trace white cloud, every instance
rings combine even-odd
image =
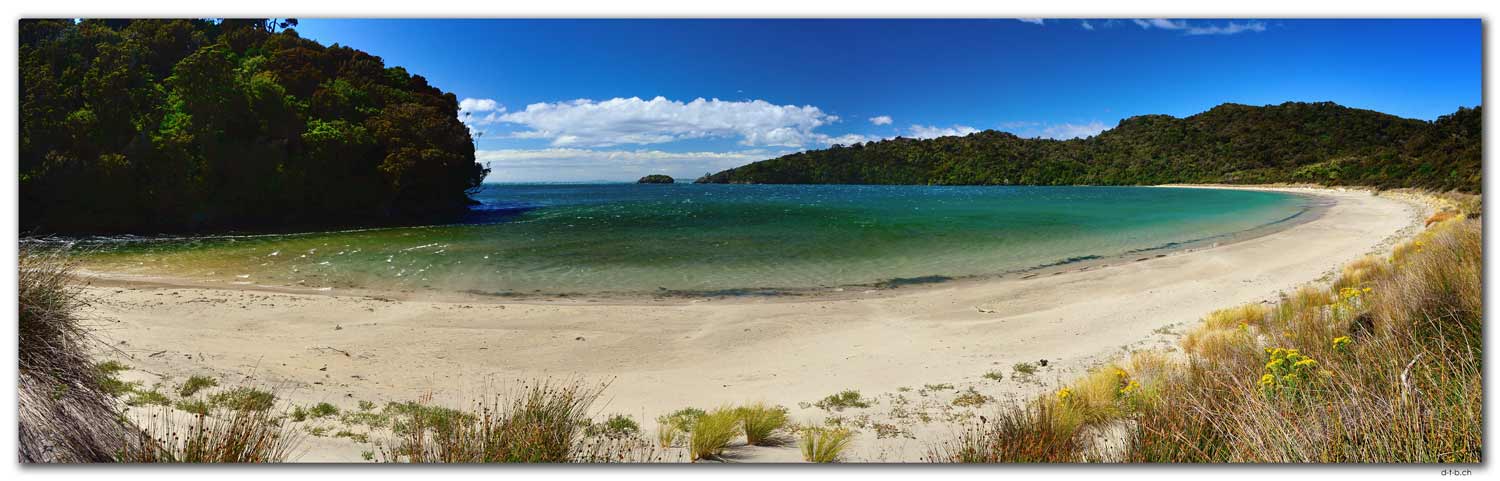
[[[909,135],[914,138],[921,139],[925,139],[948,136],[963,136],[978,132],[978,130],[972,127],[963,125],[955,125],[948,127],[928,126],[913,124],[909,129]]]
[[[492,99],[463,98],[459,103],[459,107],[460,111],[482,112],[496,111],[497,110],[502,111],[506,110],[498,102]]]
[[[1265,23],[1260,21],[1249,21],[1241,23],[1230,21],[1222,25],[1217,25],[1210,23],[1191,23],[1185,20],[1172,20],[1158,18],[1154,19],[1133,19],[1134,23],[1144,29],[1150,29],[1154,28],[1164,30],[1181,31],[1186,35],[1231,35],[1246,32],[1263,32],[1266,28]]]
[[[1039,25],[1044,25],[1044,19],[1040,18],[1017,18],[1017,20],[1025,23],[1029,23]]]
[[[883,125],[888,125],[893,123],[893,118],[887,115],[878,116],[869,118],[869,122],[873,124],[878,126]]]
[[[604,180],[611,181],[633,181],[644,175],[656,173],[671,175],[681,182],[689,182],[701,175],[787,154],[790,151],[758,149],[726,152],[669,152],[658,150],[602,150],[571,148],[481,150],[476,152],[476,160],[489,165],[492,170],[487,180],[504,182]]]
[[[1001,123],[1000,128],[1022,137],[1031,138],[1048,138],[1061,140],[1092,137],[1109,128],[1103,122],[1093,121],[1085,123],[1047,123],[1032,121],[1011,121]]]
[[[734,101],[695,99],[689,102],[673,101],[659,96],[650,100],[633,97],[598,101],[585,99],[563,102],[530,104],[525,110],[508,113],[499,117],[500,121],[522,125],[530,129],[512,134],[516,138],[549,139],[555,147],[599,147],[626,144],[655,144],[687,139],[715,137],[739,137],[741,145],[796,147],[821,143],[828,137],[813,130],[838,121],[839,117],[824,112],[816,106],[775,105],[762,100]]]
[[[1081,27],[1085,29],[1086,30],[1094,30],[1095,27],[1087,20],[1085,19],[1086,20],[1081,20]]]

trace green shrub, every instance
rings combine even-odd
[[[780,406],[768,406],[763,403],[757,403],[736,409],[742,423],[747,443],[753,445],[770,445],[779,444],[776,434],[789,423],[787,409]]]
[[[727,407],[721,407],[709,413],[699,417],[691,429],[689,444],[689,455],[691,460],[718,458],[729,443],[738,435],[740,418],[735,410]]]
[[[801,429],[800,446],[804,461],[816,463],[832,463],[840,461],[844,451],[852,441],[853,432],[845,428],[839,427],[828,427],[808,426]]]
[[[859,391],[851,390],[846,390],[839,393],[828,396],[813,404],[822,409],[830,411],[842,411],[848,408],[867,408],[873,406],[869,400],[863,398]]]
[[[190,397],[203,389],[217,386],[218,382],[213,378],[204,376],[194,375],[188,378],[178,389],[178,394],[182,397]]]

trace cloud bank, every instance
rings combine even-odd
[[[511,134],[515,138],[548,139],[554,147],[602,147],[629,144],[655,144],[698,138],[738,138],[741,145],[753,146],[800,147],[825,143],[831,138],[814,130],[838,121],[839,117],[824,112],[816,106],[776,105],[761,100],[737,101],[698,98],[689,102],[675,101],[658,96],[647,101],[637,97],[602,100],[581,99],[565,102],[531,104],[521,111],[507,113],[499,117],[501,121],[520,125],[530,129]]]
[[[948,136],[963,136],[978,132],[978,129],[964,125],[955,125],[948,127],[929,126],[914,124],[908,130],[910,137],[920,139],[927,139]]]
[[[506,182],[517,181],[572,181],[587,180],[632,181],[648,173],[659,173],[673,176],[680,182],[693,180],[702,175],[786,154],[791,152],[759,149],[725,152],[669,152],[658,150],[602,150],[571,148],[481,150],[476,152],[476,161],[488,164],[492,169],[488,181]]]
[[[1187,35],[1231,35],[1246,32],[1262,32],[1266,30],[1266,26],[1264,22],[1254,20],[1240,23],[1230,21],[1220,25],[1204,22],[1194,23],[1184,20],[1156,19],[1135,19],[1131,21],[1143,29],[1156,29],[1174,31],[1180,31]]]
[[[882,125],[888,125],[893,123],[893,119],[891,116],[884,115],[880,116],[872,117],[868,119],[871,124],[879,126]]]

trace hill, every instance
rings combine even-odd
[[[340,45],[326,46],[297,36],[293,19],[227,19],[223,20],[154,19],[148,20],[21,20],[19,37],[20,105],[20,226],[23,232],[140,232],[284,228],[291,226],[395,222],[459,214],[471,202],[466,193],[480,183],[488,170],[476,164],[471,134],[457,118],[458,100],[400,67],[387,67],[378,57]]]
[[[802,152],[741,166],[697,179],[703,183],[907,184],[982,185],[1139,185],[1173,183],[1250,183],[1293,182],[1384,187],[1412,187],[1479,192],[1481,180],[1481,107],[1465,108],[1431,122],[1404,118],[1373,111],[1349,108],[1329,102],[1313,103],[1290,102],[1272,106],[1222,105],[1193,116],[1146,115],[1125,119],[1116,127],[1086,139],[1058,140],[1021,137],[992,129],[964,136],[921,140],[901,138]]]

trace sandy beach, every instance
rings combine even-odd
[[[629,414],[653,434],[656,416],[686,406],[706,408],[760,400],[787,406],[798,422],[821,422],[838,415],[863,428],[849,456],[856,461],[914,461],[956,426],[949,421],[993,409],[990,405],[955,408],[950,399],[969,389],[1000,401],[1038,393],[1129,350],[1167,348],[1183,327],[1215,309],[1276,298],[1278,293],[1322,278],[1349,261],[1386,248],[1420,228],[1426,208],[1414,201],[1357,190],[1284,188],[1334,201],[1319,218],[1264,236],[1145,259],[1086,266],[1029,278],[1003,278],[843,296],[784,299],[675,299],[665,302],[444,299],[176,286],[100,277],[87,289],[102,337],[115,349],[102,354],[132,366],[126,378],[168,385],[194,374],[212,374],[225,383],[249,382],[274,387],[283,398],[298,404],[329,402],[351,410],[358,401],[407,401],[426,395],[456,406],[520,380],[567,376],[610,382],[602,412]],[[369,446],[346,439],[310,436],[301,461],[358,461]],[[808,404],[848,388],[878,400],[870,407],[831,413]],[[731,459],[758,461],[799,461],[796,447],[765,448],[732,448]],[[1012,367],[1022,361],[1039,366],[1035,375],[1018,375]],[[1003,381],[982,377],[992,371],[1003,373]]]

